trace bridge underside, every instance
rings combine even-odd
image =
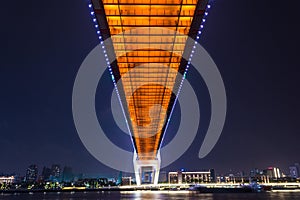
[[[172,92],[178,89],[176,83],[178,80],[177,73],[183,73],[188,62],[182,58],[183,53],[190,53],[192,49],[187,49],[185,45],[188,36],[195,39],[203,17],[208,0],[92,0],[92,2],[99,26],[104,39],[112,38],[113,55],[109,55],[110,59],[116,56],[117,59],[111,63],[113,73],[116,81],[121,80],[121,83],[117,85],[121,95],[121,98],[131,132],[136,153],[135,159],[137,165],[144,169],[149,170],[149,168],[143,168],[149,166],[149,162],[158,160],[158,153],[166,127],[166,123],[170,116],[176,95]],[[159,162],[150,166],[159,166]]]

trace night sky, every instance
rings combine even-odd
[[[209,118],[209,107],[205,100],[200,103],[203,121],[198,136],[186,153],[179,160],[163,170],[177,170],[183,168],[193,170],[198,169],[215,168],[218,173],[242,170],[247,171],[252,168],[265,168],[269,166],[278,166],[284,170],[295,162],[300,162],[300,131],[298,127],[300,123],[299,56],[300,35],[299,26],[300,14],[299,10],[300,4],[298,0],[285,1],[263,0],[217,0],[212,5],[201,39],[201,43],[211,55],[220,70],[226,89],[228,101],[228,109],[226,123],[219,141],[211,153],[205,158],[200,160],[197,156]],[[1,21],[0,100],[0,173],[17,173],[24,174],[28,165],[35,163],[41,168],[56,163],[71,166],[75,172],[92,173],[109,173],[114,175],[118,173],[102,164],[89,154],[79,139],[73,122],[72,111],[72,90],[77,71],[85,57],[99,42],[89,14],[86,0],[58,0],[44,1],[30,0],[22,1],[2,1],[0,16]],[[199,98],[207,98],[207,92],[200,76],[190,70],[188,76]],[[100,117],[111,102],[100,98],[98,90],[96,107]],[[110,95],[112,88],[112,83],[107,74],[107,78],[102,78],[101,84],[107,85],[107,91],[99,91]],[[118,141],[118,132],[112,121],[112,139],[116,143],[122,143],[126,146],[126,141]],[[171,123],[169,132],[176,131],[176,123]],[[173,121],[177,121],[179,112],[175,112]]]

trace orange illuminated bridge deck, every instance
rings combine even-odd
[[[200,24],[192,21],[197,14],[195,10],[202,15],[204,11],[202,8],[208,1],[188,0],[94,0],[92,2],[100,25],[102,29],[107,28],[107,37],[111,37],[115,54],[117,58],[116,63],[117,68],[113,72],[118,74],[119,78],[122,82],[122,90],[124,95],[121,97],[126,111],[137,155],[139,159],[155,159],[158,151],[170,112],[174,102],[174,94],[172,94],[176,79],[182,63],[182,55],[185,50],[185,46],[188,35],[191,33],[191,23]]]

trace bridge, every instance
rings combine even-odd
[[[106,46],[109,47],[108,56],[108,66],[114,83],[118,83],[117,88],[129,131],[131,135],[134,151],[133,159],[137,184],[148,183],[158,184],[160,165],[160,155],[159,151],[175,104],[178,88],[182,78],[176,75],[179,73],[183,74],[187,67],[188,61],[182,58],[183,54],[191,55],[192,48],[186,46],[187,38],[189,37],[195,40],[199,39],[199,29],[203,28],[204,16],[207,15],[206,9],[209,8],[208,0],[92,0],[89,6],[92,10],[91,14],[96,17],[93,20],[97,29],[97,33],[101,42],[106,41]],[[111,43],[107,42],[110,37]],[[102,65],[105,67],[106,63]]]

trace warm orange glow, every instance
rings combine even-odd
[[[187,37],[181,35],[179,36],[168,30],[172,30],[187,35],[189,31],[195,11],[197,0],[103,0],[105,12],[111,35],[119,35],[112,38],[117,60],[119,71],[122,78],[123,87],[130,116],[132,127],[132,133],[135,139],[137,153],[140,159],[154,159],[160,144],[162,129],[166,122],[166,115],[172,93],[171,88],[173,88]],[[144,85],[136,90],[133,88],[139,83],[144,83]],[[120,35],[125,31],[134,31],[129,35]],[[138,68],[130,73],[130,70],[138,66],[143,66],[142,70]],[[166,28],[166,30],[158,29],[154,28]],[[138,28],[145,28],[143,29],[134,30]],[[151,137],[146,137],[148,133]],[[168,88],[161,85],[169,86]]]

